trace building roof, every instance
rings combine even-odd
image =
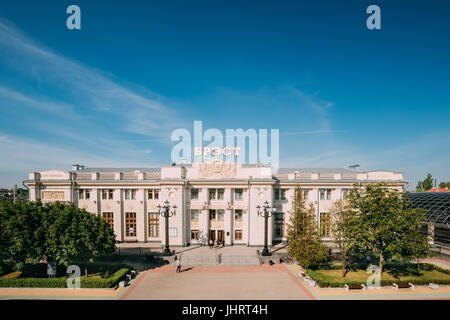
[[[90,168],[86,167],[86,168],[78,170],[72,171],[73,172],[106,172],[110,173],[117,172],[130,172],[132,173],[137,171],[142,172],[150,172],[157,173],[161,171],[161,167],[152,167],[154,168],[149,167],[143,168],[145,167],[138,167],[118,168],[104,168],[106,167],[100,168]]]
[[[278,173],[281,174],[292,173],[296,171],[300,172],[311,173],[352,173],[357,174],[355,173],[359,173],[362,171],[357,171],[344,168],[279,168]]]
[[[86,167],[79,170],[71,171],[74,172],[133,172],[137,171],[144,172],[160,172],[162,168],[158,167],[138,167],[118,168],[114,168],[100,167],[94,168]],[[307,173],[360,173],[360,171],[358,171],[342,168],[279,168],[278,174],[283,174],[292,173],[296,171]],[[256,164],[243,164],[243,167],[256,167],[261,166]],[[193,165],[176,165],[179,166],[191,166]]]
[[[408,195],[406,196],[412,200],[411,207],[414,208],[420,208],[425,210],[425,215],[427,222],[437,224],[441,224],[445,225],[450,229],[450,192],[414,192],[406,194]]]
[[[434,188],[432,189],[425,192],[450,192],[450,189],[444,188]]]

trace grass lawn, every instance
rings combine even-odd
[[[424,271],[422,270],[420,275],[415,274],[405,275],[401,275],[396,277],[388,272],[383,272],[381,280],[385,280],[393,282],[417,282],[417,280],[425,280],[431,282],[437,279],[442,280],[450,280],[450,275],[448,275],[436,270],[428,271]],[[333,281],[345,280],[350,281],[355,281],[364,283],[370,275],[364,270],[352,271],[347,274],[345,278],[342,278],[341,270],[317,270],[316,272],[323,276],[324,280]]]
[[[402,284],[406,284],[410,282],[417,285],[426,285],[430,283],[446,284],[450,284],[450,271],[442,269],[436,266],[428,265],[418,272],[416,267],[407,267],[387,269],[384,270],[381,279],[381,286],[389,286],[393,283]],[[361,283],[365,284],[371,274],[367,273],[366,270],[349,271],[344,279],[340,270],[334,268],[324,269],[312,270],[307,271],[308,275],[321,287],[342,287],[346,284],[351,285],[360,285]]]

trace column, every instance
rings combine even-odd
[[[228,245],[232,245],[233,243],[233,231],[232,224],[233,214],[233,210],[231,209],[227,209],[225,210],[224,219],[224,224],[225,240],[225,244]]]
[[[137,234],[137,238],[138,242],[144,242],[146,239],[146,227],[147,215],[145,211],[144,200],[144,189],[137,189],[136,194],[136,201],[133,201],[135,205],[134,205],[136,212]]]
[[[207,210],[201,210],[201,213],[199,219],[199,227],[200,235],[202,238],[204,244],[206,244],[208,242],[209,238],[209,210],[205,209]]]
[[[430,223],[428,223],[427,230],[427,234],[428,244],[434,244],[435,227],[434,224]]]

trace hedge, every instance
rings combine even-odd
[[[50,288],[67,288],[67,277],[61,277],[59,278],[24,278],[4,279],[0,279],[0,287],[27,287]],[[81,278],[81,288],[109,288],[113,287],[118,284],[121,280],[125,279],[126,274],[132,269],[130,267],[126,267],[118,270],[113,275],[108,278]]]
[[[350,285],[361,285],[362,281],[354,281],[343,278],[335,279],[331,281],[324,279],[324,276],[316,272],[316,270],[336,270],[342,267],[339,265],[331,265],[325,266],[323,265],[319,268],[311,269],[307,269],[306,272],[309,277],[316,282],[319,287],[326,287],[343,288],[345,284]],[[418,278],[417,280],[414,280],[414,285],[427,285],[431,282],[438,284],[450,285],[450,279],[434,279],[431,281],[428,279],[422,279]],[[445,269],[435,265],[427,263],[422,263],[424,264],[420,264],[420,269],[429,271],[434,270],[441,272],[445,274],[450,275],[450,269]],[[380,280],[380,286],[392,286],[393,280]],[[398,279],[400,280],[395,280],[395,283],[400,284],[408,284],[411,280],[402,280]]]

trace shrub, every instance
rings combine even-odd
[[[57,278],[22,278],[6,279],[0,278],[0,287],[28,287],[51,288],[67,288],[67,276]],[[126,274],[132,269],[129,267],[124,267],[115,272],[113,275],[108,278],[89,278],[81,277],[81,288],[109,288],[113,287],[118,284],[121,280],[125,279]]]
[[[127,268],[123,268],[119,270],[110,277],[108,278],[82,278],[81,281],[81,287],[84,288],[109,288],[113,287],[118,284],[121,280],[125,279],[126,274],[132,269],[128,267]]]

